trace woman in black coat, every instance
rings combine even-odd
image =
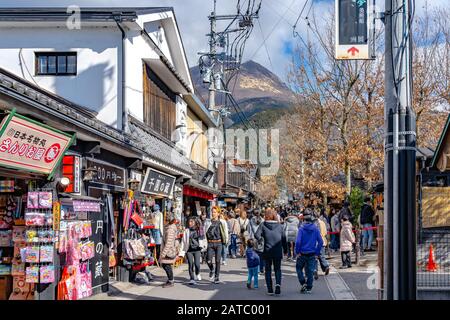
[[[264,239],[264,250],[262,256],[264,262],[266,283],[269,295],[274,295],[272,277],[272,264],[275,272],[275,294],[278,295],[281,293],[281,280],[282,276],[281,269],[281,263],[283,256],[283,250],[282,243],[286,240],[282,225],[278,221],[276,212],[271,209],[267,209],[265,213],[265,221],[259,228],[255,235],[256,240]]]

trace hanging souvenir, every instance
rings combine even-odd
[[[40,262],[53,262],[54,247],[51,245],[40,246],[40,259],[39,257]]]
[[[30,209],[38,209],[39,207],[39,193],[37,192],[28,192],[27,203],[27,208]]]
[[[52,192],[44,191],[46,192],[39,192],[39,208],[44,209],[51,209],[52,207]]]
[[[37,266],[30,266],[26,268],[26,282],[29,283],[38,283],[39,281],[39,267]]]
[[[40,269],[40,283],[53,283],[55,280],[55,268],[53,265],[50,265],[46,266],[41,266]]]
[[[28,246],[26,249],[26,256],[25,261],[28,263],[39,263],[39,253],[40,251],[38,246]]]

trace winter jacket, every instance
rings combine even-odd
[[[323,244],[323,246],[327,246],[327,227],[324,221],[320,219],[318,219],[320,233],[322,238]]]
[[[186,228],[184,232],[182,240],[180,249],[179,256],[184,257],[186,253],[187,252],[191,249],[190,246],[190,238],[194,236],[194,239],[198,241],[200,246],[200,234],[198,229],[198,231],[191,231],[191,229],[190,228]],[[201,249],[199,245],[198,250],[200,251]]]
[[[370,205],[364,204],[361,211],[360,221],[361,225],[369,223],[373,226],[375,213],[373,209]]]
[[[240,228],[238,220],[234,218],[232,218],[228,220],[228,223],[230,227],[230,234],[240,235]]]
[[[340,215],[336,214],[332,216],[331,221],[331,231],[334,232],[339,232],[340,230],[340,223],[339,216]]]
[[[352,230],[352,224],[348,221],[344,221],[341,226],[340,237],[340,251],[343,252],[347,251],[351,251],[355,242],[355,237]]]
[[[228,229],[227,221],[223,220],[225,219],[220,219],[220,222],[224,231],[225,239],[222,239],[223,243],[228,243],[229,240]],[[205,222],[205,235],[206,235],[208,230],[211,225],[211,221],[212,220],[208,219]],[[209,239],[208,239],[206,240],[211,240]]]
[[[260,259],[258,255],[253,248],[249,248],[246,251],[247,268],[252,268],[256,267],[260,265]]]
[[[249,237],[250,239],[254,239],[255,241],[255,245],[254,250],[258,253],[262,253],[264,250],[264,239],[262,238],[259,240],[256,239],[255,235],[260,227],[261,227],[264,221],[264,219],[260,217],[253,217],[250,220],[248,227]]]
[[[166,227],[166,229],[164,233],[164,239],[162,249],[160,256],[161,256],[161,261],[159,261],[163,264],[171,264],[175,263],[178,253],[178,249],[176,237],[177,237],[177,228],[175,224],[171,224]]]
[[[311,254],[320,255],[320,252],[323,246],[323,241],[318,227],[314,223],[306,222],[299,229],[295,246],[295,254]]]
[[[276,221],[265,221],[260,227],[256,233],[255,236],[257,240],[264,239],[264,250],[261,256],[265,259],[282,259],[283,255],[283,251],[282,244],[285,239],[285,235],[282,225]]]
[[[238,221],[239,227],[239,234],[242,236],[244,236],[244,233],[248,230],[249,220],[248,218],[244,219],[239,218],[237,221]]]
[[[299,220],[297,217],[293,216],[288,216],[285,220],[284,226],[284,230],[287,242],[294,242],[296,241],[299,225]]]

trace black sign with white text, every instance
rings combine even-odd
[[[141,192],[160,196],[169,197],[172,195],[175,182],[176,178],[170,175],[168,175],[153,169],[148,169],[142,187]]]

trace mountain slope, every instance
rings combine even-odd
[[[227,126],[241,126],[244,118],[257,119],[255,122],[259,126],[267,127],[271,125],[272,121],[276,122],[278,117],[283,115],[285,110],[289,109],[293,104],[294,100],[294,96],[292,92],[277,76],[261,65],[253,61],[249,61],[242,64],[238,76],[230,82],[229,89],[233,91],[233,95],[245,116],[240,115],[232,106],[231,109],[232,114],[227,122]],[[201,96],[204,101],[208,101],[208,84],[203,84],[201,75],[198,66],[191,68],[192,76],[197,93]],[[220,105],[225,102],[224,95],[220,93],[216,99],[216,104]],[[270,119],[264,120],[263,112],[267,115],[270,114]],[[278,113],[276,110],[283,111]]]

